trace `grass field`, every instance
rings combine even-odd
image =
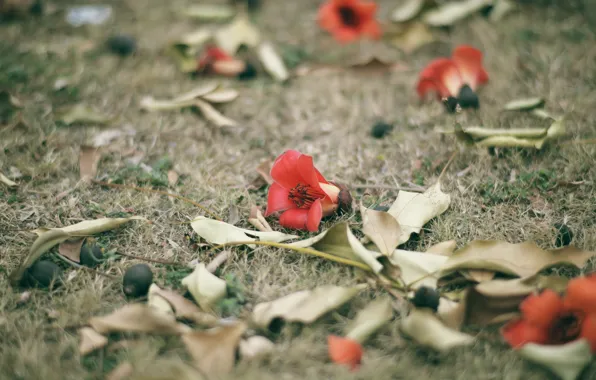
[[[130,127],[136,133],[118,142],[101,159],[97,178],[141,186],[156,186],[202,203],[225,220],[236,209],[241,227],[251,227],[246,221],[251,205],[266,206],[266,188],[250,187],[257,175],[255,169],[262,160],[274,158],[288,148],[312,155],[317,166],[327,177],[350,185],[427,186],[434,182],[452,153],[461,148],[452,137],[435,132],[435,127],[451,127],[456,120],[465,125],[524,127],[545,125],[528,115],[499,111],[506,102],[519,97],[543,96],[549,111],[566,116],[569,140],[593,138],[596,134],[596,38],[579,11],[571,7],[524,2],[520,9],[495,25],[478,15],[440,34],[441,40],[407,56],[396,52],[404,70],[368,75],[347,72],[299,77],[282,86],[263,76],[249,82],[221,81],[241,91],[239,99],[222,108],[225,115],[240,122],[240,129],[218,130],[192,112],[142,113],[138,101],[145,95],[166,98],[191,89],[203,81],[181,73],[162,49],[169,41],[197,26],[176,12],[191,1],[107,0],[115,12],[105,27],[73,28],[65,24],[62,12],[0,24],[0,89],[9,90],[23,102],[23,124],[12,128],[0,126],[0,171],[6,174],[14,167],[22,174],[17,188],[0,188],[0,379],[100,379],[120,362],[128,359],[135,365],[135,379],[170,379],[187,355],[179,339],[148,336],[129,337],[135,342],[126,348],[80,358],[76,331],[68,328],[126,303],[120,281],[64,266],[70,281],[54,292],[35,290],[26,304],[18,304],[21,290],[11,288],[5,275],[14,269],[35,237],[26,229],[61,226],[104,216],[142,215],[153,223],[134,222],[119,231],[103,234],[98,241],[109,249],[147,258],[187,263],[194,259],[209,261],[204,248],[194,248],[184,236],[193,232],[184,222],[202,213],[195,206],[159,195],[105,188],[79,181],[79,148],[102,129],[98,127],[61,125],[56,118],[62,107],[82,102],[118,118],[112,128]],[[459,246],[475,239],[497,239],[512,242],[535,241],[544,248],[554,246],[554,223],[567,222],[579,247],[596,251],[596,146],[569,143],[535,152],[517,150],[491,155],[486,149],[462,149],[444,176],[443,189],[453,197],[449,210],[426,226],[419,238],[407,243],[406,250],[422,250],[435,243],[455,238]],[[288,329],[275,339],[279,348],[270,360],[240,364],[228,379],[526,379],[551,379],[547,372],[522,360],[502,342],[495,330],[478,330],[479,343],[439,356],[401,337],[394,322],[367,343],[363,366],[357,373],[327,362],[326,335],[340,332],[348,320],[377,293],[371,290],[329,317],[300,331]],[[350,268],[280,250],[262,247],[250,252],[240,248],[219,274],[239,283],[247,304],[225,310],[225,315],[245,316],[256,303],[321,284],[354,284],[359,276]],[[483,49],[490,82],[480,90],[481,110],[453,116],[435,102],[420,104],[414,90],[418,70],[432,58],[447,54],[460,42]],[[360,44],[343,48],[314,26],[318,0],[267,1],[255,19],[264,34],[285,49],[301,49],[310,60],[340,61],[356,53]],[[130,58],[119,58],[102,50],[102,41],[113,33],[129,33],[138,37],[139,51]],[[152,263],[158,285],[177,288],[189,269]],[[370,188],[365,202],[390,205],[398,194],[395,190]],[[370,137],[370,128],[377,119],[395,123],[394,133],[381,140]],[[117,276],[138,260],[123,258],[102,265],[101,270]],[[171,168],[181,175],[179,183],[168,188],[165,173]],[[153,175],[126,161],[136,156],[153,169]],[[58,78],[69,78],[71,84],[63,90],[53,90]],[[395,1],[380,1],[382,17],[393,8]],[[583,378],[596,380],[596,364],[592,363]],[[352,213],[344,217],[357,228],[361,217]],[[365,189],[352,189],[353,197],[359,201]],[[71,2],[54,1],[60,10]]]

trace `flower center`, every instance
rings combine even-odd
[[[582,320],[583,320],[582,315],[575,312],[565,312],[556,319],[549,331],[550,340],[552,344],[563,344],[574,340],[580,335]]]
[[[291,201],[299,208],[304,208],[308,209],[316,199],[320,199],[325,197],[324,193],[318,190],[314,189],[310,186],[303,184],[298,184],[293,188],[291,189],[288,196]]]
[[[338,8],[338,12],[342,22],[345,26],[354,27],[358,26],[359,22],[357,13],[355,11],[352,7],[343,6]]]

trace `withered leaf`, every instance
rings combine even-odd
[[[80,175],[81,179],[87,181],[95,177],[97,173],[98,165],[101,158],[101,149],[96,147],[84,145],[80,147],[79,162]]]
[[[78,330],[80,340],[79,347],[79,353],[83,356],[87,355],[90,353],[107,345],[108,341],[107,337],[103,336],[93,329],[89,327],[83,327]]]
[[[195,268],[193,272],[182,280],[182,285],[186,287],[195,300],[201,307],[204,310],[211,310],[213,304],[226,296],[227,292],[227,286],[225,281],[219,278],[207,270],[204,263],[199,263]]]
[[[395,218],[387,212],[365,208],[361,202],[360,204],[360,208],[363,226],[362,231],[377,247],[383,255],[391,255],[392,253],[399,244],[401,233],[401,227]]]
[[[58,249],[59,253],[63,256],[72,261],[80,264],[80,257],[81,249],[86,239],[87,238],[73,238],[75,239],[70,239],[63,242],[59,244]]]
[[[139,332],[170,335],[179,335],[187,332],[191,329],[183,324],[177,323],[173,316],[143,304],[128,304],[105,316],[93,317],[89,320],[89,325],[96,331],[101,334],[107,334],[115,332]]]

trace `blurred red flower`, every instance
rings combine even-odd
[[[363,354],[363,350],[361,344],[352,339],[331,335],[328,338],[328,351],[330,359],[335,363],[349,366],[351,370],[355,370],[359,368]]]
[[[382,32],[378,23],[375,18],[375,14],[377,9],[377,4],[371,1],[353,0],[329,0],[319,8],[318,17],[318,22],[321,27],[333,35],[337,41],[344,43],[352,42],[363,36],[375,39],[380,38]]]

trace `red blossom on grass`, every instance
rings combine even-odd
[[[375,18],[375,14],[377,9],[377,4],[371,1],[353,0],[329,0],[319,8],[318,17],[318,22],[321,27],[333,35],[336,40],[342,43],[346,43],[354,41],[363,36],[375,39],[380,38],[382,33],[381,28]]]
[[[283,227],[306,230],[313,232],[318,231],[322,217],[331,215],[338,211],[351,208],[351,197],[348,191],[343,186],[328,182],[314,166],[312,157],[301,153],[295,150],[288,150],[278,157],[273,164],[270,175],[275,182],[269,187],[267,207],[265,216],[282,211],[279,222]]]
[[[521,303],[520,307],[522,318],[509,322],[501,330],[502,337],[514,348],[518,348],[527,343],[533,343],[549,345],[557,345],[567,343],[582,338],[587,339],[591,346],[592,352],[596,352],[596,274],[588,277],[582,277],[570,280],[565,297],[561,297],[552,290],[546,290],[538,295],[530,295]]]
[[[212,73],[225,76],[233,77],[250,76],[248,72],[255,70],[246,62],[230,55],[220,48],[216,46],[211,45],[206,47],[197,60],[197,72],[203,72]]]
[[[435,92],[439,99],[454,104],[453,100],[456,100],[462,108],[479,108],[479,103],[478,98],[475,92],[479,85],[486,83],[488,80],[488,75],[482,65],[482,53],[476,48],[466,45],[460,45],[454,50],[451,58],[439,58],[432,61],[421,71],[417,85],[417,91],[420,98],[425,98],[428,93]]]
[[[363,354],[363,350],[361,344],[352,339],[331,335],[328,338],[328,353],[331,360],[335,363],[349,366],[351,370],[356,370],[359,368]]]

